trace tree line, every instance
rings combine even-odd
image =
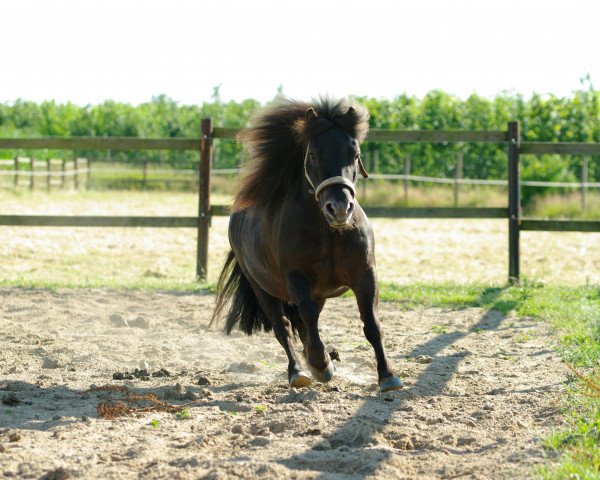
[[[600,142],[600,91],[594,89],[589,78],[582,82],[582,87],[566,98],[547,94],[535,94],[528,98],[520,94],[507,92],[491,98],[475,95],[464,100],[437,89],[420,98],[405,94],[389,99],[362,97],[355,98],[369,110],[371,128],[392,129],[430,129],[505,130],[509,120],[520,120],[523,141]],[[81,106],[70,103],[59,104],[54,101],[35,102],[23,100],[0,104],[0,137],[74,136],[191,137],[199,137],[200,118],[212,116],[215,126],[239,128],[247,125],[250,116],[264,105],[251,98],[240,102],[222,102],[217,87],[211,101],[198,105],[182,105],[163,94],[137,106],[108,100],[100,104]],[[375,166],[372,161],[377,150],[377,168],[379,173],[404,173],[404,156],[411,154],[411,174],[448,177],[455,173],[457,152],[463,154],[464,178],[505,179],[507,175],[506,146],[490,144],[403,144],[364,142],[363,153],[372,170]],[[554,181],[575,181],[579,178],[582,160],[579,156],[523,156],[522,178]],[[113,160],[136,162],[144,160],[159,160],[177,166],[189,166],[198,159],[194,152],[110,152]],[[219,168],[232,167],[244,160],[241,146],[231,141],[216,141],[217,164]],[[21,152],[0,150],[0,157],[34,154],[40,158],[73,156],[73,152]],[[599,158],[589,164],[589,181],[600,181]],[[75,154],[92,158],[103,158],[107,152],[77,152]]]

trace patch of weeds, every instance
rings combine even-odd
[[[480,333],[484,330],[480,327],[472,327],[471,331],[473,331],[475,333]]]
[[[516,335],[513,340],[516,343],[525,343],[533,339],[535,337],[528,332],[523,332]]]
[[[255,406],[255,411],[259,413],[266,413],[268,407],[265,405],[260,404]]]
[[[157,419],[153,419],[150,423],[150,426],[153,428],[157,428],[159,424],[159,421]]]
[[[568,383],[566,387],[568,415],[567,417],[568,427],[555,432],[544,440],[543,445],[546,449],[551,451],[559,458],[553,464],[542,467],[538,472],[541,477],[547,479],[580,478],[597,478],[600,467],[600,450],[598,446],[600,442],[600,369],[597,365],[585,374],[568,362],[567,365],[571,371],[568,375]],[[599,359],[596,355],[596,364]]]
[[[262,366],[268,368],[274,369],[278,369],[280,367],[276,363],[265,360],[258,360],[258,363]]]
[[[540,469],[538,473],[543,479],[557,479],[576,478],[580,479],[597,478],[600,467],[600,450],[597,446],[600,442],[600,418],[597,413],[600,406],[598,399],[588,398],[571,399],[579,403],[577,411],[573,411],[568,428],[555,432],[543,440],[543,447],[554,454],[559,459],[552,465],[548,465]]]
[[[370,345],[370,344],[367,340],[363,340],[361,341],[356,341],[351,343],[352,348],[360,348],[369,347]]]
[[[10,409],[5,409],[4,412],[5,415],[10,415],[14,412]]]
[[[187,420],[191,418],[191,413],[190,409],[186,407],[187,408],[184,408],[180,411],[175,413],[175,416],[177,420]]]
[[[437,334],[447,334],[447,328],[446,326],[434,325],[431,327],[432,333]]]
[[[232,416],[237,416],[238,414],[238,412],[236,411],[227,411],[227,415],[228,414]]]

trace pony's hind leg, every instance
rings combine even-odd
[[[299,308],[300,314],[305,324],[306,336],[304,352],[309,365],[312,376],[319,382],[329,382],[332,378],[335,372],[335,368],[328,353],[326,351],[318,330],[318,318],[325,302],[307,301],[302,302]]]
[[[299,328],[304,345],[304,352],[312,374],[315,379],[321,382],[329,382],[333,376],[335,370],[332,362],[319,335],[318,326],[318,319],[325,302],[321,300],[316,301],[311,298],[311,294],[310,283],[300,275],[296,274],[288,274],[288,289],[294,301],[298,307],[298,313],[303,325]]]
[[[312,382],[309,376],[301,370],[296,353],[293,347],[292,340],[293,336],[291,324],[288,318],[283,315],[283,311],[272,316],[273,326],[275,336],[284,349],[288,358],[288,379],[290,387],[299,388],[308,387]]]
[[[307,387],[312,383],[311,379],[306,373],[302,371],[299,364],[297,355],[293,347],[293,336],[292,325],[290,321],[285,315],[282,301],[276,298],[271,296],[259,287],[255,282],[251,280],[251,284],[261,307],[266,316],[271,320],[276,338],[282,346],[288,358],[288,379],[290,387],[298,388]]]

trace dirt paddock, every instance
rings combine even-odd
[[[287,389],[285,356],[273,336],[264,334],[249,338],[236,333],[229,338],[206,326],[215,297],[195,294],[124,292],[97,289],[49,291],[4,288],[0,290],[0,408],[0,475],[9,478],[204,478],[209,479],[254,478],[340,479],[345,478],[524,478],[531,474],[537,465],[548,461],[538,439],[560,423],[559,404],[565,373],[543,324],[528,318],[505,317],[496,311],[423,309],[404,311],[395,303],[383,303],[380,308],[389,356],[406,383],[404,390],[381,395],[377,392],[373,352],[363,338],[353,298],[328,301],[320,325],[327,346],[338,350],[340,358],[333,382],[298,391]],[[138,395],[150,394],[172,404],[192,402],[182,414],[154,411],[108,419],[98,418],[97,405],[108,398],[120,399],[119,392],[98,391],[83,393],[92,386],[124,385]],[[114,381],[113,374],[137,370],[149,375]],[[162,376],[151,376],[163,368]]]

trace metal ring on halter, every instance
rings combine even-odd
[[[314,192],[315,199],[319,202],[319,194],[325,189],[332,185],[338,184],[343,185],[350,189],[353,199],[355,196],[355,184],[346,178],[342,176],[337,176],[331,177],[326,179],[322,182],[316,187],[310,178],[307,171],[307,163],[309,155],[310,143],[309,140],[307,147],[304,162],[304,173],[307,180],[309,184],[312,188],[312,193]]]

